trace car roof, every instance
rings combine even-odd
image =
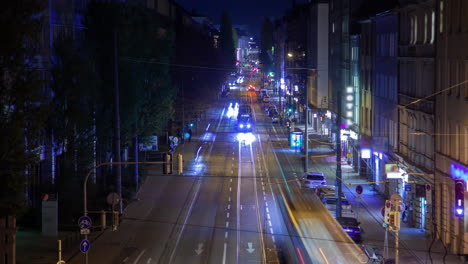
[[[324,174],[319,172],[306,172],[306,175],[315,175],[324,176]]]

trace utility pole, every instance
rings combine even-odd
[[[119,84],[118,61],[118,38],[117,25],[114,25],[113,39],[114,45],[114,93],[114,160],[117,164],[115,167],[115,179],[116,191],[119,196],[119,206],[118,210],[121,215],[122,212],[122,188],[121,184],[122,180],[121,170],[121,166],[119,163],[121,162],[120,135],[120,105]]]
[[[336,190],[336,217],[341,217],[342,215],[341,194],[342,196],[342,182],[341,159],[341,130],[340,132],[341,126],[341,87],[336,87],[336,103],[337,113],[335,122],[336,144],[336,160],[337,164],[336,171],[336,178],[335,182]]]
[[[307,81],[305,86],[306,90],[305,97],[306,97],[305,108],[306,113],[305,116],[305,167],[304,169],[306,173],[308,170],[308,130],[308,102],[309,104],[308,98],[309,94],[308,83]]]

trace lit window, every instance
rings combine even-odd
[[[424,43],[427,43],[428,39],[428,17],[426,13],[424,16]]]
[[[410,18],[410,44],[413,44],[414,42],[414,18],[412,15]]]
[[[416,44],[418,40],[418,20],[416,14],[414,17],[414,44]]]
[[[433,44],[435,40],[435,11],[432,11],[431,22],[431,36],[430,43]]]

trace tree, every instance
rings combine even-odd
[[[39,15],[42,8],[40,1],[32,0],[20,0],[16,1],[3,1],[0,5],[0,33],[2,37],[0,44],[0,106],[2,110],[0,116],[0,216],[17,215],[26,208],[25,182],[28,170],[39,161],[40,145],[43,128],[47,115],[47,109],[42,92],[43,85],[40,78],[34,58],[37,47],[33,46],[37,41],[41,27],[41,19]]]
[[[268,17],[264,17],[264,18],[261,30],[260,51],[260,55],[259,57],[260,61],[263,65],[264,71],[265,73],[269,72],[273,70],[272,49],[274,43],[273,38],[273,25]]]
[[[227,67],[232,67],[234,70],[236,60],[235,47],[233,37],[233,30],[231,22],[227,10],[224,10],[221,17],[220,35],[219,39],[221,52],[223,57],[224,57],[224,61]]]

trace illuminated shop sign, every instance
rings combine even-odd
[[[353,123],[349,121],[354,119],[353,113],[354,99],[354,90],[352,86],[348,86],[347,88],[346,86],[345,100],[346,98],[345,107],[345,117],[349,120],[347,125],[351,125]]]
[[[458,163],[454,162],[450,165],[450,172],[453,179],[461,179],[466,182],[468,182],[468,168]]]

